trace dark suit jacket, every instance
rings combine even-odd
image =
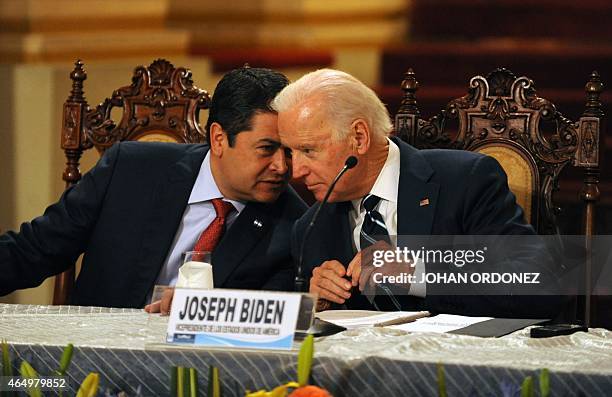
[[[119,307],[143,307],[147,294],[151,291],[178,228],[192,188],[209,147],[202,145],[124,142],[110,148],[95,167],[76,185],[67,190],[58,202],[48,208],[42,216],[22,225],[19,233],[10,232],[0,236],[0,295],[19,289],[37,286],[46,278],[65,270],[81,253],[85,253],[72,300],[73,304]],[[274,204],[248,203],[227,232],[213,253],[214,284],[219,287],[232,288],[292,290],[293,286],[293,273],[290,255],[290,231],[295,220],[304,213],[306,206],[290,187]]]
[[[505,173],[494,158],[471,152],[454,150],[418,150],[396,138],[391,138],[400,148],[400,175],[398,195],[397,222],[397,236],[414,235],[497,235],[534,234],[533,228],[525,223],[522,209],[516,204],[514,196],[509,190]],[[527,297],[487,296],[449,296],[434,294],[428,285],[428,293],[425,299],[409,296],[398,296],[403,310],[421,310],[468,315],[488,315],[502,317],[536,317],[556,314],[560,310],[558,298],[543,297],[541,305]],[[347,266],[354,256],[351,240],[352,233],[348,218],[351,202],[329,203],[322,211],[318,220],[304,245],[304,259],[303,266],[307,280],[311,277],[312,269],[327,260],[337,260]],[[305,231],[318,205],[314,205],[294,226],[292,245],[294,258],[298,258]],[[363,296],[354,293],[352,298],[347,301],[346,306],[352,309],[373,309]],[[428,198],[429,205],[420,205],[421,200]],[[542,269],[550,277],[550,270]]]

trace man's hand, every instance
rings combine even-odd
[[[148,313],[161,313],[161,315],[169,315],[173,297],[174,291],[174,287],[168,287],[162,294],[161,299],[154,302],[150,304],[145,306],[144,310]]]
[[[350,290],[352,287],[352,283],[343,277],[347,274],[344,267],[340,262],[334,260],[324,262],[319,266],[314,268],[310,282],[310,288],[309,292],[318,294],[318,298],[333,302],[343,304],[351,295]]]
[[[385,262],[382,266],[378,267],[374,266],[373,256],[375,251],[385,251],[389,250],[394,251],[394,247],[383,241],[379,241],[374,244],[357,253],[347,267],[347,276],[351,277],[352,285],[358,286],[360,291],[365,295],[375,295],[377,285],[374,281],[372,275],[375,271],[383,276],[397,276],[403,273],[407,273],[412,274],[415,269],[411,262]],[[404,291],[405,294],[410,287],[410,284],[393,284],[385,283],[385,285],[395,291],[399,292]]]
[[[386,250],[393,249],[390,245],[383,241],[377,241],[377,242],[361,251],[356,254],[347,267],[347,276],[351,277],[352,285],[354,286],[358,286],[360,291],[365,293],[367,295],[374,295],[375,287],[371,281],[371,275],[373,271],[378,269],[372,265],[372,258],[374,250]]]

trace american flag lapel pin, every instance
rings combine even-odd
[[[426,206],[430,204],[430,202],[428,198],[423,198],[425,199],[421,199],[419,204],[420,206],[421,207]]]

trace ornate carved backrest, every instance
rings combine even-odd
[[[411,68],[402,82],[403,98],[395,120],[396,133],[404,140],[418,148],[447,148],[477,151],[490,155],[498,160],[508,175],[510,187],[525,212],[526,218],[541,234],[558,233],[555,216],[559,210],[553,203],[553,193],[558,187],[558,177],[562,169],[569,164],[585,169],[585,179],[582,195],[587,205],[593,205],[600,195],[597,189],[598,177],[600,125],[603,117],[602,105],[599,98],[604,87],[597,72],[593,72],[586,86],[587,101],[584,113],[576,123],[564,117],[550,101],[537,96],[533,81],[526,77],[517,77],[507,69],[496,69],[485,77],[477,76],[470,79],[468,95],[450,101],[440,113],[428,119],[421,119],[415,95],[419,85]],[[592,232],[592,211],[586,227]],[[552,131],[546,131],[543,125],[552,126]],[[451,131],[450,124],[457,125],[456,131]]]
[[[508,174],[509,185],[526,214],[526,218],[540,234],[558,234],[556,216],[560,210],[553,202],[553,192],[558,189],[558,178],[563,168],[570,164],[584,170],[583,186],[580,195],[584,205],[583,232],[587,249],[584,266],[584,323],[588,326],[590,322],[590,301],[592,260],[590,248],[594,227],[595,206],[600,194],[598,187],[599,175],[600,135],[604,114],[600,96],[603,90],[603,85],[597,72],[593,72],[585,86],[586,104],[583,114],[576,123],[562,116],[550,101],[537,96],[533,80],[526,77],[517,77],[507,69],[496,69],[485,77],[477,76],[470,79],[468,95],[450,101],[440,113],[428,119],[421,118],[416,99],[418,84],[413,71],[409,68],[402,83],[403,97],[399,110],[395,118],[395,131],[403,139],[417,148],[449,148],[483,152],[496,158]],[[566,312],[566,316],[576,317],[576,313]],[[544,125],[552,126],[552,131],[547,131]],[[449,128],[453,124],[457,124],[456,131]]]
[[[146,141],[161,141],[181,143],[199,143],[205,141],[205,134],[199,124],[199,110],[209,108],[210,100],[208,93],[193,84],[191,71],[182,67],[176,68],[167,60],[157,59],[149,67],[141,66],[135,68],[131,84],[115,90],[110,97],[94,108],[90,108],[84,96],[83,85],[87,75],[80,60],[75,63],[75,67],[70,76],[72,83],[72,92],[64,104],[61,137],[61,148],[65,151],[67,162],[63,177],[67,188],[80,180],[79,160],[84,150],[94,147],[101,153],[117,142],[129,140]],[[55,278],[54,304],[67,304],[74,282],[75,273],[73,267]],[[119,123],[112,119],[111,112],[115,107],[123,111]]]

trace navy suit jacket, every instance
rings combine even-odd
[[[418,150],[393,136],[392,139],[400,148],[400,171],[397,214],[397,236],[416,235],[535,235],[533,228],[525,222],[522,209],[516,204],[514,195],[509,190],[506,176],[501,167],[493,158],[477,153],[455,150]],[[397,296],[403,310],[420,310],[467,315],[485,315],[501,317],[552,317],[560,310],[558,297],[541,297],[540,303],[533,301],[532,297],[451,295],[441,295],[430,293],[424,299],[411,296]],[[352,207],[350,202],[330,203],[323,208],[318,220],[304,245],[303,266],[306,278],[310,279],[313,268],[328,260],[337,260],[346,266],[355,256],[351,243],[352,234],[348,214]],[[298,258],[306,229],[318,205],[313,205],[294,226],[292,244],[293,258]],[[360,294],[354,294],[345,304],[349,309],[373,309],[368,301]],[[550,278],[550,268],[540,269]],[[420,205],[423,199],[428,199],[429,205]]]
[[[17,289],[37,286],[46,278],[67,269],[84,252],[83,262],[72,299],[72,304],[117,307],[143,307],[167,255],[185,209],[190,193],[208,149],[206,145],[123,142],[110,148],[91,171],[76,185],[67,190],[58,202],[48,208],[42,216],[22,225],[19,233],[9,232],[0,237],[0,296]],[[291,290],[293,286],[293,271],[290,253],[290,232],[294,222],[308,208],[290,187],[274,204],[248,203],[221,240],[212,256],[215,287],[231,288]]]

